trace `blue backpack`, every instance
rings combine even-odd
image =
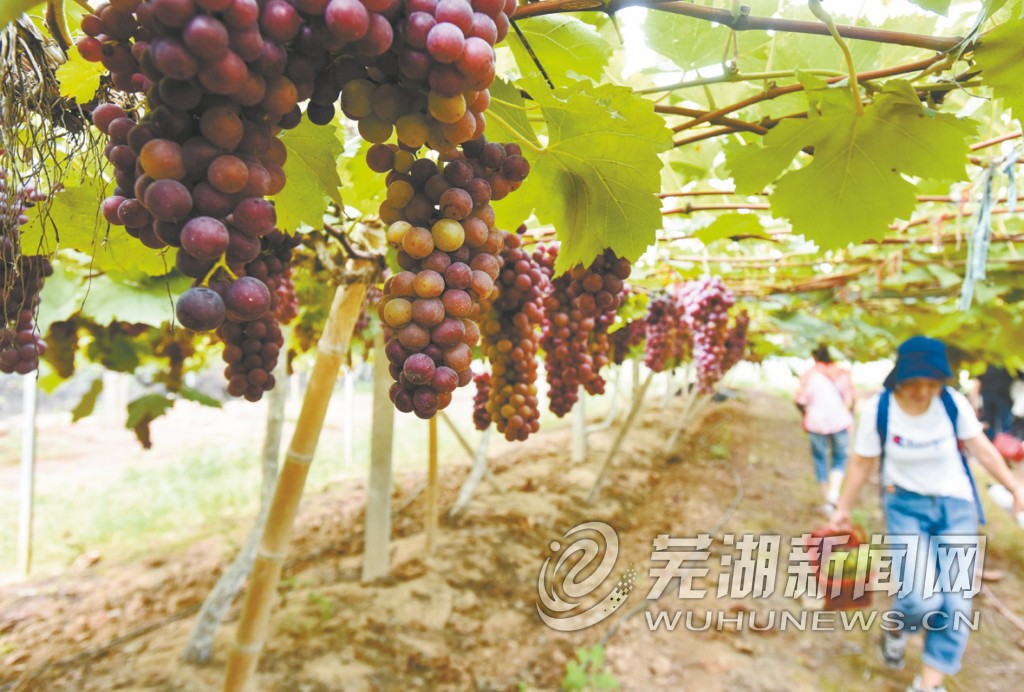
[[[889,410],[893,391],[886,387],[881,393],[878,406],[876,424],[881,444],[880,465],[880,473],[884,480],[884,463],[889,417]],[[970,483],[978,513],[980,523],[985,525],[985,518],[979,494],[965,454],[959,447],[959,438],[957,438],[959,452],[963,467]],[[955,436],[957,432],[957,422],[959,411],[948,387],[943,387],[940,398],[953,426]]]

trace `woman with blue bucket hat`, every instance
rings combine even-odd
[[[864,484],[879,465],[889,550],[902,545],[906,551],[905,569],[893,561],[893,578],[901,583],[889,625],[884,626],[879,651],[886,666],[902,669],[908,635],[924,630],[923,667],[908,691],[942,691],[944,676],[958,673],[967,639],[976,567],[981,556],[967,567],[967,574],[952,573],[959,563],[949,561],[951,550],[978,549],[978,521],[984,522],[978,492],[964,450],[1012,493],[1016,512],[1024,511],[1024,493],[1002,458],[985,435],[975,413],[965,397],[945,383],[953,376],[943,341],[916,335],[898,346],[896,365],[885,381],[883,390],[864,403],[842,493],[829,525],[836,530],[850,527],[850,513]]]

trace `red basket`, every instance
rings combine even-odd
[[[873,576],[870,572],[865,575],[838,579],[828,576],[821,568],[821,543],[808,545],[808,553],[824,597],[824,610],[847,610],[871,606],[872,592],[866,589]],[[866,533],[860,525],[854,525],[850,531],[834,531],[826,527],[819,528],[811,533],[811,538],[846,538],[835,543],[830,550],[854,550],[869,543]],[[833,593],[837,583],[839,587],[837,592]]]

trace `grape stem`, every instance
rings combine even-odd
[[[209,283],[219,269],[223,269],[233,280],[237,280],[239,277],[229,268],[226,258],[226,252],[224,252],[207,274],[206,274],[201,283],[202,286],[208,286]]]
[[[860,93],[856,68],[852,54],[848,46],[839,33],[833,18],[821,5],[820,0],[808,0],[809,8],[814,15],[827,26],[831,35],[842,51],[849,73],[849,87],[858,117],[865,113]]]

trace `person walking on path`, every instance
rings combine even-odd
[[[983,433],[981,423],[965,397],[944,383],[952,376],[943,342],[917,335],[900,345],[895,367],[886,380],[884,389],[864,404],[857,431],[845,486],[829,525],[832,530],[850,530],[850,515],[861,489],[876,466],[880,466],[887,535],[906,542],[907,551],[903,574],[893,574],[894,580],[903,579],[893,607],[901,616],[898,627],[887,627],[880,640],[881,659],[891,668],[902,668],[908,634],[926,629],[922,668],[909,691],[943,691],[944,676],[959,672],[969,632],[964,619],[970,617],[976,559],[966,581],[969,589],[934,588],[933,578],[951,580],[953,575],[936,574],[944,536],[946,551],[952,541],[957,547],[978,546],[978,522],[985,520],[968,462],[958,445],[961,441],[969,454],[1012,494],[1015,512],[1024,511],[1024,493],[999,453]]]
[[[814,364],[801,378],[795,402],[803,414],[803,427],[809,436],[816,479],[821,489],[824,501],[823,511],[828,516],[834,511],[844,477],[847,457],[848,432],[853,424],[852,410],[855,399],[855,392],[849,371],[832,361],[827,344],[822,344],[813,352]]]
[[[1012,420],[1013,399],[1011,395],[1011,386],[1014,380],[1013,376],[1003,367],[989,365],[984,373],[979,377],[980,395],[984,420],[986,427],[985,432],[990,440],[994,439],[995,435],[1002,432],[1009,432]]]

